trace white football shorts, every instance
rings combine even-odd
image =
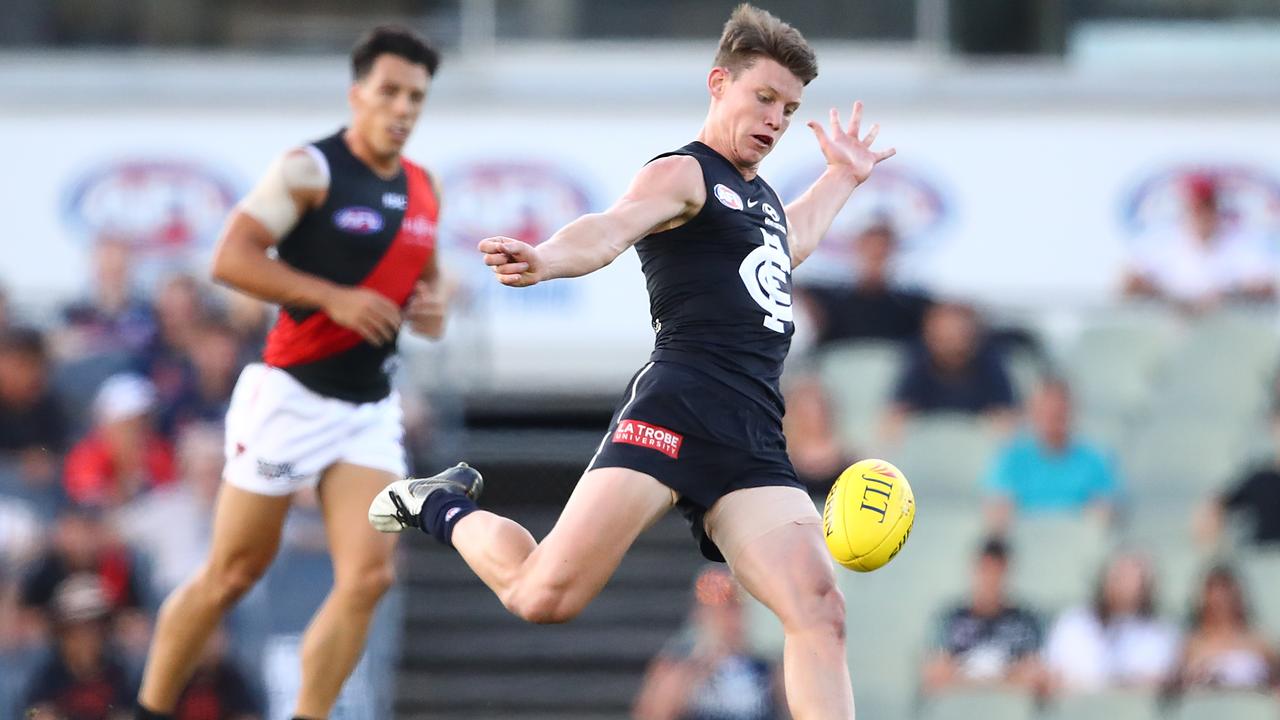
[[[234,389],[226,419],[224,481],[244,490],[268,496],[284,496],[304,487],[315,486],[324,470],[335,463],[342,462],[386,471],[402,479],[406,473],[401,403],[397,391],[377,402],[355,403],[316,394],[283,370],[256,362],[244,368]]]

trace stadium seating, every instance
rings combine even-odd
[[[935,414],[911,419],[907,425],[901,445],[896,452],[895,462],[910,479],[917,494],[928,493],[953,499],[973,499],[979,497],[982,479],[986,475],[999,439],[990,430],[971,416],[955,414]]]
[[[1081,407],[1089,413],[1099,412],[1126,417],[1136,416],[1146,409],[1152,400],[1160,368],[1175,341],[1175,330],[1164,317],[1141,314],[1129,314],[1087,327],[1081,334],[1065,359],[1067,374]]]
[[[832,345],[823,351],[818,359],[819,376],[831,400],[841,444],[850,450],[865,446],[868,439],[874,437],[875,429],[890,399],[893,385],[900,367],[900,348],[895,342],[854,341]]]
[[[1156,696],[1153,692],[1133,690],[1118,690],[1088,694],[1066,694],[1055,700],[1050,708],[1043,716],[1044,720],[1157,720],[1159,713]]]
[[[1274,720],[1280,716],[1280,703],[1270,696],[1258,693],[1244,692],[1226,692],[1194,692],[1184,698],[1178,705],[1174,715],[1175,720]]]
[[[1200,497],[1222,486],[1237,469],[1245,453],[1245,429],[1239,424],[1218,419],[1193,416],[1161,416],[1152,418],[1137,431],[1123,458],[1124,477],[1135,497],[1159,498],[1178,497]]]
[[[1013,594],[1020,600],[1043,612],[1064,610],[1068,606],[1085,600],[1091,594],[1097,573],[1108,548],[1107,528],[1091,517],[1056,515],[1020,517],[1011,530],[1011,538],[1015,553],[1012,559]]]
[[[932,698],[926,703],[920,716],[920,720],[1031,720],[1035,717],[1034,699],[1029,693],[988,689],[964,689],[942,693]]]
[[[1247,595],[1250,599],[1255,621],[1267,638],[1280,637],[1280,550],[1249,550],[1240,554],[1240,566]]]

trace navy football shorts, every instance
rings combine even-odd
[[[791,486],[803,489],[790,462],[780,423],[763,407],[698,369],[669,361],[650,362],[633,377],[611,422],[610,429],[587,470],[620,466],[650,475],[675,491],[679,497],[677,507],[690,523],[703,555],[716,562],[725,560],[703,529],[703,516],[717,500],[735,490],[768,486]]]

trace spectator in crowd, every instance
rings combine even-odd
[[[885,428],[889,441],[897,440],[907,419],[913,415],[946,412],[981,415],[1002,431],[1011,424],[1016,401],[1010,377],[1001,357],[982,342],[978,315],[971,306],[955,303],[941,303],[933,306],[926,313],[923,332],[923,346],[909,356],[893,391],[893,403]]]
[[[1177,629],[1155,617],[1155,580],[1151,565],[1145,556],[1130,551],[1112,557],[1101,575],[1091,604],[1066,611],[1055,621],[1046,645],[1045,658],[1054,686],[1066,692],[1090,693],[1118,687],[1154,688],[1164,684],[1171,675],[1177,660],[1179,641]]]
[[[223,464],[223,437],[219,427],[206,424],[191,424],[184,428],[178,442],[177,457],[180,475],[179,481],[143,494],[120,508],[111,519],[119,536],[133,548],[149,558],[152,574],[149,589],[153,597],[163,597],[190,575],[206,556],[212,530],[213,506],[220,483]]]
[[[33,562],[22,582],[21,595],[25,627],[41,634],[48,627],[59,587],[72,575],[90,575],[96,579],[104,594],[105,601],[112,612],[117,633],[129,643],[144,640],[149,624],[141,607],[142,585],[130,554],[109,532],[99,511],[84,507],[68,506],[55,522],[50,545],[43,555]]]
[[[239,337],[231,326],[223,321],[211,319],[201,324],[194,332],[190,352],[191,367],[194,371],[193,378],[163,410],[161,420],[161,429],[167,437],[175,438],[185,425],[195,422],[221,423],[225,417],[236,380],[241,367]]]
[[[111,508],[119,506],[141,492],[170,483],[174,478],[174,461],[170,445],[154,428],[151,416],[155,403],[155,390],[150,382],[136,375],[122,374],[110,377],[100,389],[93,403],[95,425],[88,435],[72,448],[66,460],[65,486],[68,497],[74,502]]]
[[[851,285],[806,288],[801,294],[804,305],[811,313],[817,333],[816,343],[820,346],[833,342],[849,340],[882,340],[909,341],[919,338],[925,313],[931,301],[927,295],[915,290],[897,286],[891,277],[892,261],[898,242],[896,232],[888,224],[875,224],[863,230],[855,240],[856,274]]]
[[[692,632],[671,641],[650,664],[633,708],[633,717],[639,720],[767,720],[786,717],[778,674],[768,662],[751,656],[746,649],[741,592],[731,574],[723,568],[711,567],[701,572],[695,582],[694,605],[691,618]]]
[[[1141,238],[1126,274],[1124,289],[1127,296],[1168,301],[1193,311],[1208,311],[1230,301],[1267,301],[1275,299],[1275,270],[1264,238],[1227,224],[1221,211],[1221,193],[1215,179],[1209,175],[1195,175],[1187,179],[1185,190],[1186,213],[1183,225]]]
[[[1040,385],[1029,400],[1027,410],[1028,428],[1013,438],[996,457],[986,482],[989,496],[986,515],[991,531],[1001,533],[1007,528],[1011,516],[1023,513],[1088,513],[1104,523],[1110,520],[1119,491],[1119,484],[1111,463],[1101,449],[1075,435],[1072,423],[1072,400],[1069,387],[1063,380],[1048,379]]]
[[[1190,631],[1184,643],[1172,686],[1175,691],[1198,687],[1245,690],[1275,689],[1277,678],[1277,656],[1265,637],[1253,626],[1244,591],[1234,570],[1225,565],[1216,565],[1206,574],[1193,612]]]
[[[110,608],[96,576],[80,574],[67,577],[58,586],[53,604],[54,651],[52,657],[33,675],[24,704],[28,720],[121,720],[127,717],[133,690],[124,666],[112,651],[109,634]]]
[[[131,273],[131,249],[127,242],[118,238],[100,237],[94,247],[94,283],[92,296],[72,303],[63,311],[65,327],[57,342],[57,355],[63,359],[98,354],[122,352],[131,355],[138,353],[150,343],[155,332],[155,321],[150,305],[134,291]]]
[[[1242,474],[1233,485],[1220,494],[1210,499],[1198,510],[1196,518],[1196,534],[1204,545],[1215,546],[1220,540],[1227,515],[1242,521],[1236,526],[1249,528],[1248,540],[1254,545],[1280,547],[1280,406],[1272,414],[1273,455],[1266,463],[1256,466]]]
[[[55,501],[59,454],[65,451],[68,439],[68,421],[50,386],[50,361],[43,338],[37,330],[25,328],[11,328],[0,332],[0,494],[20,496],[38,502],[47,510]]]
[[[225,309],[227,323],[233,328],[237,336],[240,353],[239,365],[243,366],[260,358],[273,318],[270,305],[246,294],[232,291],[218,286],[220,300]]]
[[[978,684],[989,686],[1008,686],[1038,692],[1043,688],[1045,674],[1039,656],[1042,640],[1042,631],[1038,620],[1030,611],[1013,603],[1006,594],[1009,559],[1008,547],[1003,540],[993,537],[984,542],[975,562],[970,600],[947,612],[943,617],[936,649],[924,663],[921,687],[928,694],[959,686]]]
[[[196,383],[192,359],[197,351],[203,325],[211,315],[197,279],[190,275],[180,274],[168,278],[161,286],[153,304],[157,323],[157,331],[140,357],[139,371],[150,379],[156,388],[157,400],[162,407],[169,407],[185,394],[193,391]]]
[[[851,461],[842,448],[836,434],[826,394],[819,379],[813,376],[807,376],[790,383],[786,393],[786,412],[784,416],[784,431],[787,441],[787,450],[799,480],[812,492],[824,494]]]
[[[9,294],[6,288],[0,285],[0,332],[8,330],[13,324],[13,317]]]
[[[204,653],[194,674],[180,698],[172,715],[173,720],[257,720],[263,716],[263,703],[257,692],[248,682],[245,675],[226,655],[226,635],[220,628],[206,645]]]

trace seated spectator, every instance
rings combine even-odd
[[[650,664],[633,708],[633,717],[639,720],[767,720],[786,717],[778,674],[768,662],[751,656],[746,649],[740,589],[728,571],[719,567],[711,567],[701,572],[696,581],[691,633],[672,640]]]
[[[1155,688],[1168,681],[1177,660],[1179,641],[1176,629],[1155,617],[1155,578],[1151,567],[1146,557],[1133,553],[1115,555],[1100,576],[1092,604],[1063,612],[1053,626],[1046,645],[1046,662],[1056,687],[1067,692],[1091,693],[1119,687]]]
[[[91,575],[71,575],[58,585],[53,603],[54,653],[48,662],[35,673],[25,696],[24,707],[28,720],[127,720],[133,699],[133,690],[124,667],[111,650],[108,627],[110,608],[97,578]]]
[[[1039,657],[1042,640],[1041,624],[1030,611],[1013,603],[1006,594],[1009,554],[1004,540],[992,537],[983,544],[975,563],[970,601],[949,610],[943,617],[936,649],[924,664],[922,675],[923,691],[932,693],[959,686],[979,684],[986,686],[1009,686],[1037,692],[1043,686],[1044,672]]]
[[[196,372],[191,360],[198,347],[200,332],[210,313],[199,283],[192,275],[180,274],[167,278],[157,292],[153,305],[158,330],[140,356],[137,370],[151,381],[156,389],[158,405],[167,407],[194,389]]]
[[[244,674],[226,655],[226,635],[220,628],[206,645],[194,674],[183,692],[171,717],[175,720],[256,720],[263,716],[263,703],[257,692],[249,684]]]
[[[109,378],[100,389],[93,404],[95,425],[88,435],[73,447],[67,458],[65,472],[65,487],[67,495],[73,502],[110,508],[119,506],[141,492],[172,482],[175,474],[172,450],[167,441],[154,430],[151,415],[155,402],[155,392],[150,382],[136,375],[121,374]]]
[[[221,292],[220,303],[225,309],[226,319],[237,335],[240,352],[238,364],[242,366],[260,359],[267,335],[274,319],[271,306],[246,294],[229,290],[224,287],[216,286]]]
[[[788,453],[800,481],[812,492],[825,494],[839,475],[851,462],[837,439],[824,389],[816,377],[805,377],[790,384],[786,393],[786,411],[783,421]]]
[[[1280,407],[1272,414],[1273,455],[1269,461],[1246,471],[1227,489],[1216,497],[1210,499],[1196,514],[1196,531],[1202,544],[1213,546],[1220,542],[1225,519],[1229,515],[1240,522],[1236,526],[1249,528],[1248,541],[1254,545],[1280,547]]]
[[[61,358],[72,358],[95,354],[121,352],[131,355],[139,352],[151,341],[155,331],[155,321],[150,305],[134,291],[131,273],[131,248],[125,241],[113,238],[99,238],[94,247],[93,261],[95,278],[92,296],[75,302],[65,308],[63,313],[65,326],[56,339],[56,355]]]
[[[222,432],[217,426],[191,424],[184,429],[179,439],[177,454],[180,481],[143,494],[121,507],[112,518],[116,533],[133,548],[150,559],[152,572],[150,588],[153,597],[165,596],[196,570],[206,557],[212,532],[213,510],[224,462]]]
[[[1011,421],[1016,403],[1012,383],[1001,357],[982,343],[977,312],[966,304],[945,303],[932,306],[925,316],[922,347],[910,354],[896,384],[886,430],[889,441],[898,438],[909,416],[941,412],[952,412],[983,415],[1003,430]]]
[[[1176,691],[1199,687],[1239,690],[1261,690],[1274,689],[1277,683],[1277,655],[1264,636],[1253,626],[1244,592],[1234,571],[1229,566],[1219,565],[1210,569],[1204,580],[1193,612],[1190,631],[1183,646],[1172,687]]]
[[[241,369],[239,339],[233,328],[225,322],[209,320],[197,328],[193,337],[190,358],[194,374],[192,380],[162,410],[160,426],[166,436],[173,438],[189,423],[198,422],[222,423],[228,408],[232,392]]]
[[[54,524],[50,547],[32,563],[22,583],[20,598],[23,609],[23,624],[34,632],[41,633],[49,625],[58,587],[72,575],[91,575],[97,579],[120,634],[130,641],[142,640],[149,624],[141,608],[141,583],[132,559],[126,549],[112,537],[98,511],[73,506],[67,508]]]
[[[927,294],[897,286],[891,276],[891,264],[897,245],[897,236],[889,225],[877,224],[864,229],[854,242],[857,266],[855,276],[851,285],[810,287],[802,290],[801,297],[805,308],[809,310],[817,333],[816,344],[820,346],[833,342],[863,339],[909,341],[919,338],[925,313],[931,301]]]
[[[999,533],[1006,529],[1011,516],[1017,513],[1088,513],[1105,522],[1110,520],[1119,491],[1119,486],[1111,463],[1100,449],[1075,435],[1072,425],[1072,401],[1068,386],[1061,380],[1048,380],[1041,385],[1028,401],[1028,429],[1013,439],[996,458],[986,482],[989,497],[986,514],[990,530]]]
[[[1275,268],[1264,238],[1246,233],[1229,225],[1221,213],[1219,187],[1210,175],[1198,175],[1190,178],[1186,186],[1186,213],[1183,225],[1151,234],[1140,240],[1126,274],[1124,290],[1129,297],[1154,299],[1171,302],[1191,311],[1204,312],[1234,300],[1267,301],[1275,299]]]
[[[68,422],[50,386],[50,361],[42,335],[33,329],[12,328],[0,332],[0,466],[0,494],[17,495],[39,503],[47,511],[55,501],[58,456],[67,449]]]

